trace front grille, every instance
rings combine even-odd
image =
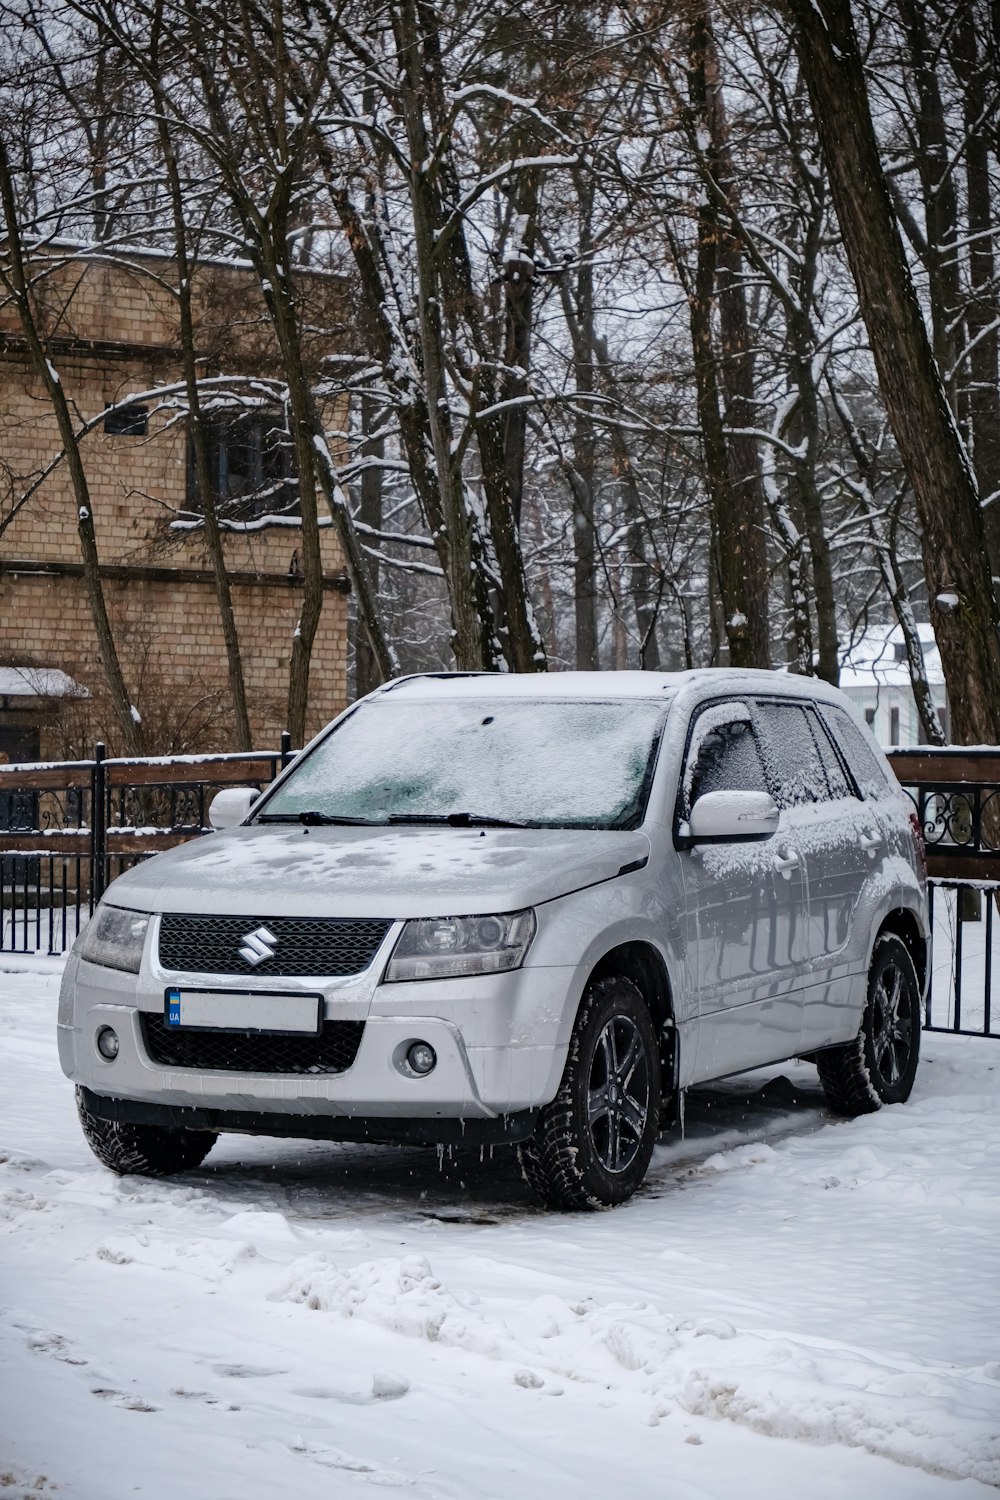
[[[245,975],[258,974],[262,977],[342,977],[360,973],[371,963],[391,924],[389,920],[236,917],[166,914],[161,917],[159,935],[159,962],[164,969],[205,974]],[[254,965],[240,955],[248,937],[263,928],[274,937],[273,955]]]
[[[167,1026],[163,1016],[143,1012],[141,1019],[144,1044],[150,1059],[157,1064],[170,1067],[272,1074],[335,1074],[344,1072],[354,1063],[364,1031],[365,1021],[327,1021],[319,1035],[296,1035],[256,1034],[237,1031],[206,1031],[177,1029]]]

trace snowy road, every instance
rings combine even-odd
[[[0,959],[0,1495],[82,1500],[276,1500],[338,1500],[396,1486],[423,1500],[557,1500],[628,1493],[630,1500],[847,1500],[975,1500],[1000,1485],[1000,1042],[930,1037],[912,1104],[849,1124],[827,1116],[810,1068],[779,1069],[795,1088],[762,1074],[691,1099],[685,1140],[659,1148],[647,1189],[623,1209],[596,1216],[552,1216],[535,1208],[509,1160],[437,1159],[433,1153],[228,1138],[195,1175],[168,1183],[115,1179],[86,1149],[54,1051],[56,961]]]

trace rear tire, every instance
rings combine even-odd
[[[847,1045],[830,1048],[815,1055],[819,1076],[829,1104],[838,1114],[853,1117],[878,1110],[882,1105],[905,1102],[912,1089],[919,1058],[921,1019],[921,990],[913,960],[903,940],[891,933],[883,933],[876,939],[868,981],[867,1000],[858,1036]]]
[[[538,1196],[549,1206],[572,1209],[593,1209],[617,1205],[630,1197],[644,1179],[657,1134],[660,1091],[660,1061],[656,1034],[650,1013],[636,985],[624,977],[613,976],[595,982],[586,990],[573,1030],[563,1077],[556,1098],[541,1111],[534,1136],[518,1149],[523,1175]]]
[[[196,1168],[202,1163],[217,1139],[217,1134],[203,1131],[173,1130],[155,1126],[109,1121],[94,1114],[86,1107],[81,1089],[77,1089],[77,1108],[84,1135],[91,1149],[100,1162],[118,1175],[171,1176]]]

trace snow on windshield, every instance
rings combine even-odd
[[[546,826],[632,826],[641,819],[657,740],[665,713],[662,701],[627,700],[618,702],[471,700],[409,702],[388,698],[362,704],[311,752],[262,810],[266,817],[310,812],[380,823],[392,817],[444,818],[454,814]]]

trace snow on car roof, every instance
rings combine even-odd
[[[408,699],[509,698],[567,699],[574,698],[595,700],[669,698],[688,688],[715,693],[764,692],[808,696],[843,704],[842,694],[818,679],[800,677],[777,671],[726,668],[702,668],[677,672],[621,671],[575,671],[544,673],[440,673],[415,675],[388,683],[378,692]]]

